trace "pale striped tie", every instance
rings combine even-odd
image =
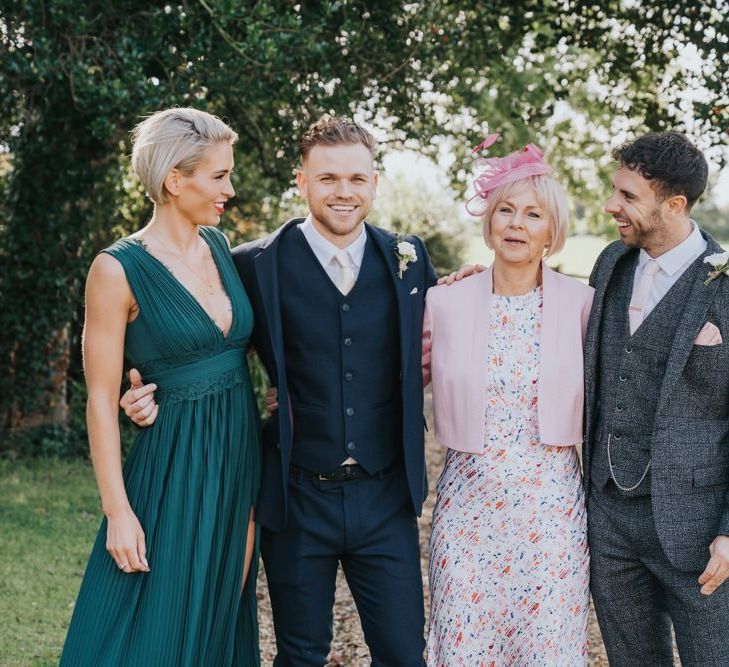
[[[656,260],[650,259],[644,266],[631,300],[629,307],[629,316],[630,332],[632,336],[645,318],[644,312],[647,300],[653,284],[654,278],[660,267]]]
[[[340,249],[333,257],[334,264],[336,269],[334,281],[337,287],[342,294],[347,295],[351,290],[355,283],[355,276],[348,253]]]

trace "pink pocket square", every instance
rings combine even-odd
[[[706,346],[713,346],[721,344],[723,341],[721,334],[717,326],[710,322],[706,322],[693,342],[695,345]]]

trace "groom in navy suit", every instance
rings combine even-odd
[[[233,249],[233,259],[254,308],[255,324],[251,339],[277,393],[279,406],[263,428],[263,471],[255,519],[262,527],[261,549],[271,598],[278,653],[273,664],[279,667],[324,667],[331,646],[336,575],[340,562],[358,609],[373,665],[380,667],[423,667],[424,607],[417,520],[428,491],[425,466],[421,338],[425,291],[437,281],[426,250],[419,238],[404,239],[364,222],[376,193],[377,177],[373,167],[374,138],[367,130],[344,118],[325,118],[314,124],[300,140],[302,163],[296,182],[311,211],[305,219],[292,219],[269,236]],[[152,385],[141,386],[138,376],[121,404],[137,424],[147,426],[155,419]]]
[[[427,494],[423,433],[423,395],[420,357],[424,295],[436,278],[423,243],[415,237],[405,241],[364,221],[376,192],[377,176],[373,169],[374,139],[369,132],[347,119],[325,118],[313,125],[300,140],[302,164],[296,182],[310,209],[308,218],[291,220],[268,237],[235,248],[232,256],[256,312],[252,341],[277,391],[279,407],[264,427],[263,480],[255,517],[262,527],[262,552],[272,604],[278,652],[275,666],[325,666],[331,643],[336,572],[340,562],[356,603],[373,666],[423,666],[423,591],[416,517]]]

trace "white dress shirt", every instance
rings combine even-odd
[[[341,250],[323,236],[316,228],[309,215],[304,222],[300,223],[299,227],[320,263],[336,286],[336,277],[339,267],[333,257]],[[367,237],[365,229],[363,225],[359,236],[348,246],[344,250],[349,258],[354,276],[356,281],[362,263]]]
[[[682,243],[665,253],[655,258],[651,258],[644,249],[640,249],[638,263],[635,272],[633,284],[633,297],[645,264],[651,259],[653,259],[659,264],[660,269],[655,276],[643,310],[643,318],[644,320],[691,264],[704,253],[708,244],[701,234],[697,224],[691,219],[692,232]]]

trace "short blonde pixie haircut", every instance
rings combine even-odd
[[[147,195],[157,205],[166,204],[170,197],[164,187],[164,181],[172,169],[178,169],[183,175],[190,176],[202,160],[203,153],[210,146],[220,142],[236,143],[238,134],[219,118],[207,112],[188,107],[186,108],[172,108],[155,112],[137,125],[132,132],[133,149],[131,160],[132,166],[145,188]]]
[[[528,177],[502,185],[488,193],[482,218],[484,239],[488,247],[492,249],[490,222],[497,205],[525,188],[530,187],[536,196],[537,202],[549,217],[551,237],[551,243],[543,257],[546,258],[557,253],[564,247],[569,229],[569,211],[567,198],[564,189],[551,175],[538,175]]]

